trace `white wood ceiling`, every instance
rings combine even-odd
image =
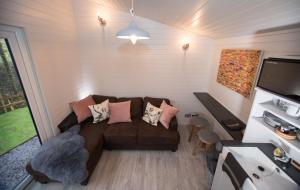
[[[282,28],[300,27],[300,0],[134,0],[135,15],[147,18],[172,26],[215,38],[220,38],[243,35],[258,33],[275,30],[279,27]],[[131,0],[96,0],[98,4],[119,10],[128,12],[131,6]]]

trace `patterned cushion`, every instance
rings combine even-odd
[[[161,107],[160,106],[162,103],[164,99],[165,101],[168,105],[172,105],[170,104],[170,100],[165,98],[160,98],[148,97],[144,97],[143,112],[144,113],[148,102],[157,107]]]
[[[157,124],[159,120],[162,113],[162,109],[158,108],[154,106],[148,102],[147,104],[143,118],[144,121],[152,125],[157,126]]]
[[[109,105],[109,101],[108,99],[103,102],[99,104],[93,105],[88,106],[91,111],[92,114],[94,119],[93,123],[97,123],[102,121],[108,118],[109,118],[109,110],[108,103]]]

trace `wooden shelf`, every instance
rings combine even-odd
[[[265,123],[262,117],[253,117],[254,120],[262,126],[266,128],[271,132],[277,137],[285,143],[290,145],[297,149],[300,149],[300,141],[296,139],[294,140],[288,140],[282,137],[275,133],[275,128],[274,128],[269,125]]]
[[[219,130],[225,131],[224,130],[235,140],[242,141],[243,135],[242,130],[245,129],[246,125],[239,119],[235,116],[220,103],[209,94],[207,93],[194,92],[194,94],[197,98],[219,124],[218,126],[224,128]],[[225,126],[226,125],[222,122],[227,120],[230,120],[235,121],[240,125],[242,129],[240,130],[230,130]]]
[[[293,125],[299,129],[300,129],[300,120],[294,117],[290,116],[285,113],[286,112],[282,110],[278,107],[273,104],[273,102],[269,101],[270,102],[261,103],[260,105],[266,110],[283,120]]]

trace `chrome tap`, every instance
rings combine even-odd
[[[286,155],[286,153],[285,153],[280,157],[274,155],[274,160],[276,160],[280,161],[284,163],[288,163],[289,162],[291,158]]]
[[[289,147],[282,143],[281,145],[283,146],[279,146],[278,143],[275,143],[277,147],[276,149],[275,147],[273,154],[274,160],[277,160],[284,163],[288,163],[291,159],[288,155],[288,153]]]

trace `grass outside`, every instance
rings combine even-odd
[[[20,108],[6,113],[0,114],[0,155],[4,154],[5,153],[19,145],[37,135],[34,126],[28,107],[23,107],[25,108]]]

